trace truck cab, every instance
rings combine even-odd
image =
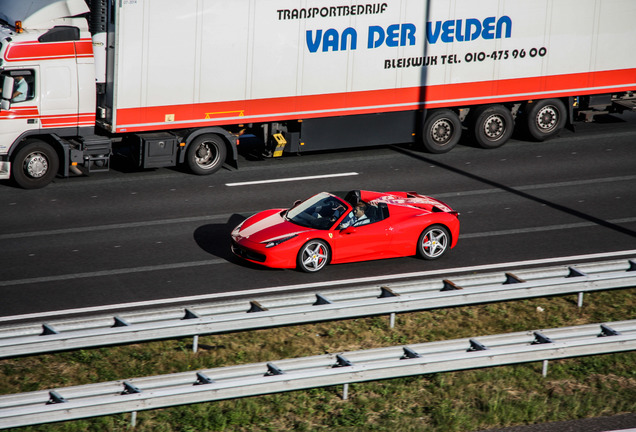
[[[86,19],[82,15],[90,11],[82,0],[58,0],[14,2],[2,0],[0,6],[0,83],[2,87],[2,100],[0,104],[0,179],[13,178],[22,188],[36,188],[45,186],[59,173],[67,176],[70,169],[75,169],[79,166],[88,167],[107,166],[111,148],[109,139],[94,139],[95,117],[95,70],[91,37]]]

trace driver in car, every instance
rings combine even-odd
[[[359,226],[367,224],[371,221],[370,220],[365,213],[368,206],[363,202],[358,202],[355,206],[353,210],[349,213],[344,221],[339,225],[340,229],[346,228],[350,226]]]

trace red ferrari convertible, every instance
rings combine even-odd
[[[378,192],[354,190],[343,194],[322,192],[302,202],[297,202],[291,209],[273,209],[260,212],[240,223],[232,232],[232,252],[245,260],[273,268],[298,268],[306,272],[317,272],[329,263],[342,263],[416,255],[429,260],[439,258],[456,245],[459,233],[458,213],[439,200],[412,192]]]

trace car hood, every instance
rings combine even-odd
[[[264,243],[268,242],[292,235],[306,232],[313,230],[310,228],[305,228],[285,220],[283,216],[284,212],[279,210],[273,210],[274,214],[270,211],[259,213],[246,220],[238,231],[233,233],[236,241],[244,239],[257,243]]]

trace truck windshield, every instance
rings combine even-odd
[[[349,210],[347,204],[329,193],[323,192],[299,204],[288,211],[286,216],[286,220],[298,225],[315,229],[326,230],[330,229],[337,221],[344,214]]]

